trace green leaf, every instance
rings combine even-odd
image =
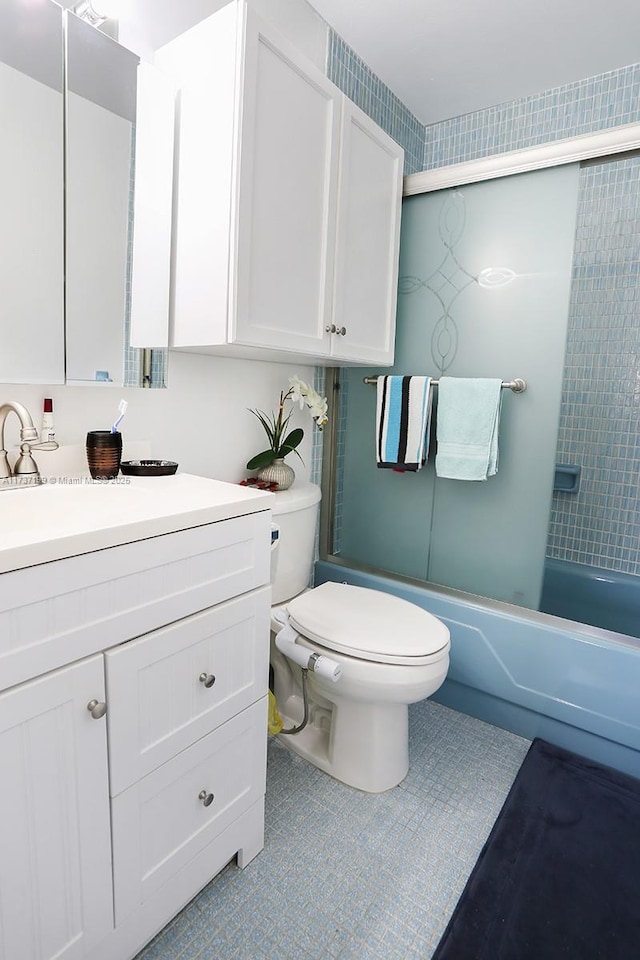
[[[259,470],[271,464],[276,459],[276,455],[272,449],[268,449],[256,455],[249,460],[246,465],[247,469],[252,470]]]
[[[303,464],[304,462],[297,449],[285,447],[282,447],[279,453],[279,458],[284,458],[290,453],[294,453]]]
[[[303,438],[304,434],[303,430],[300,428],[296,428],[290,432],[288,436],[286,436],[278,452],[278,456],[285,456],[286,454],[279,452],[286,447],[288,452],[292,451],[299,445]]]
[[[262,425],[266,433],[268,438],[272,445],[274,444],[276,429],[275,420],[269,421],[263,413],[256,409],[251,409],[250,412],[255,416],[256,416]]]

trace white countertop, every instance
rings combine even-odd
[[[64,558],[268,509],[272,506],[274,495],[229,483],[181,473],[168,477],[121,477],[109,482],[93,481],[86,477],[64,478],[35,487],[0,491],[0,573]]]

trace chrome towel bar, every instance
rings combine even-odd
[[[515,393],[523,393],[527,388],[527,384],[525,380],[518,378],[510,381],[502,381],[502,389],[508,389]],[[374,377],[363,377],[363,384],[375,385],[377,384],[378,376]],[[438,386],[439,380],[434,378],[431,382],[431,386]]]

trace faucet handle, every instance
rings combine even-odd
[[[59,444],[55,441],[45,441],[41,443],[30,443],[25,441],[20,444],[20,456],[18,457],[14,466],[14,476],[32,476],[36,483],[40,483],[40,476],[38,467],[31,454],[31,449],[39,449],[45,451],[51,451],[59,448]]]
[[[31,450],[57,450],[60,445],[56,440],[43,440],[42,443],[28,443],[25,439],[20,445],[20,455],[16,461],[13,470],[17,477],[20,474],[36,474],[39,479],[40,473],[37,464],[31,455]]]
[[[31,444],[25,441],[20,446],[20,454],[15,463],[13,472],[15,476],[33,475],[34,477],[39,479],[39,471],[36,463],[31,455]]]
[[[59,443],[53,440],[37,442],[31,442],[22,445],[26,445],[31,449],[47,451],[51,451],[55,450],[59,448]]]

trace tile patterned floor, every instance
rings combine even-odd
[[[380,795],[367,795],[337,782],[296,756],[275,738],[269,743],[265,850],[243,871],[229,864],[135,959],[139,960],[429,960],[530,744],[525,739],[425,700],[410,709],[410,773],[401,785]]]

